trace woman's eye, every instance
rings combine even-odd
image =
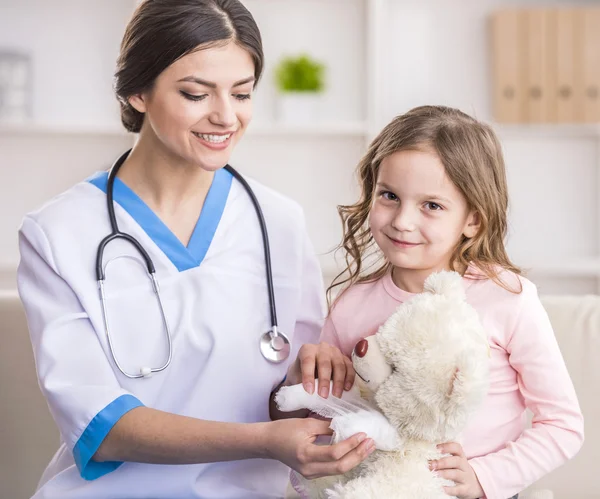
[[[207,94],[198,95],[190,94],[186,92],[182,91],[180,91],[181,95],[185,98],[192,101],[196,101],[195,102],[204,100],[207,96]]]
[[[248,100],[251,98],[251,94],[234,94],[234,96],[237,100],[242,101]]]
[[[428,202],[426,203],[425,204],[426,208],[431,211],[437,211],[442,210],[442,208],[439,204],[432,202]]]

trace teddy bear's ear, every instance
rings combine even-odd
[[[451,271],[440,271],[432,274],[427,278],[424,284],[424,291],[434,294],[461,299],[465,299],[465,293],[462,278],[457,272]]]
[[[452,397],[454,393],[458,390],[460,390],[460,377],[459,379],[460,371],[460,367],[456,367],[456,368],[452,377],[451,376],[451,381],[448,394],[448,397]]]

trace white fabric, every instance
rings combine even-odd
[[[333,442],[336,443],[347,439],[360,432],[364,432],[369,438],[373,439],[377,449],[387,451],[400,450],[403,444],[397,431],[380,411],[361,398],[359,389],[356,385],[349,391],[343,393],[341,398],[330,395],[327,399],[320,397],[316,391],[310,394],[305,391],[302,384],[281,387],[274,399],[280,410],[286,412],[291,412],[301,409],[307,409],[325,418],[332,418],[330,427],[334,432]],[[334,387],[332,382],[330,388]]]
[[[256,215],[245,190],[234,179],[221,220],[205,259],[199,267],[180,272],[126,211],[115,206],[120,229],[136,237],[154,261],[169,324],[173,334],[173,359],[170,368],[148,379],[130,380],[118,371],[108,353],[95,274],[95,261],[98,242],[110,232],[104,192],[87,182],[81,183],[24,220],[20,234],[21,261],[18,274],[19,291],[26,310],[40,384],[64,442],[43,476],[42,486],[34,498],[218,498],[283,497],[288,469],[276,461],[258,460],[187,466],[164,466],[127,463],[97,480],[84,481],[75,466],[72,449],[94,416],[122,394],[131,394],[148,407],[202,419],[237,422],[267,421],[269,392],[281,380],[301,343],[317,341],[324,314],[320,268],[308,240],[300,207],[255,182],[251,183],[263,210],[269,232],[279,326],[291,337],[293,348],[289,361],[275,366],[265,361],[258,350],[259,335],[270,328],[262,241]],[[163,362],[166,350],[159,310],[143,267],[125,256],[141,259],[129,245],[115,241],[107,246],[104,261],[115,259],[107,269],[107,294],[110,320],[117,356],[126,369],[134,371],[145,365],[156,366]]]

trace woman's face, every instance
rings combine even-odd
[[[152,89],[145,93],[130,97],[130,104],[145,115],[140,137],[154,139],[166,153],[185,163],[198,166],[208,171],[213,171],[227,164],[235,145],[241,138],[252,117],[252,93],[255,81],[254,74],[254,65],[251,54],[233,42],[226,45],[198,50],[179,59],[166,69],[158,76]]]

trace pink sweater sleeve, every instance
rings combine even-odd
[[[583,444],[583,419],[574,388],[557,343],[548,317],[539,299],[534,285],[525,281],[520,299],[520,305],[512,331],[507,332],[508,338],[507,349],[511,366],[516,370],[519,389],[529,410],[533,413],[532,427],[528,429],[514,442],[509,442],[504,449],[469,461],[475,472],[485,493],[486,499],[505,499],[518,493],[574,456]]]

